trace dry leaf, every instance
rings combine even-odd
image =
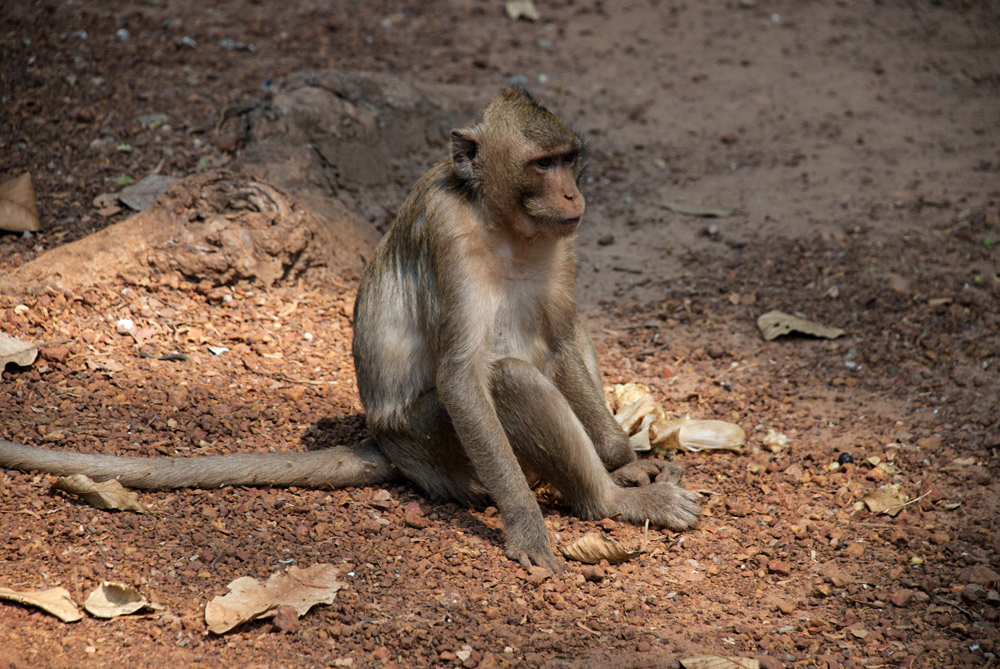
[[[707,655],[705,656],[698,656],[681,659],[680,664],[685,669],[759,669],[760,665],[758,660],[750,658],[744,658],[713,656]]]
[[[60,477],[51,488],[79,496],[92,506],[99,509],[134,511],[138,513],[144,513],[145,509],[141,504],[136,493],[126,489],[116,480],[96,482],[84,475],[79,474],[66,477]]]
[[[612,393],[612,406],[615,419],[630,436],[630,444],[636,452],[652,450],[663,452],[673,450],[696,451],[721,449],[739,451],[745,443],[745,432],[736,425],[722,421],[711,420],[669,419],[653,398],[650,389],[640,383],[616,384]]]
[[[34,344],[10,337],[0,332],[0,371],[7,365],[5,364],[12,363],[24,367],[31,365],[37,357],[38,352],[37,348]]]
[[[757,320],[757,325],[765,340],[771,340],[794,331],[823,338],[834,339],[845,334],[844,330],[821,325],[800,317],[790,315],[780,311],[774,310],[760,316]]]
[[[735,212],[735,208],[731,207],[716,205],[703,205],[684,203],[669,201],[664,201],[659,204],[663,208],[681,214],[693,216],[715,218],[723,218],[731,216]]]
[[[105,581],[92,592],[84,603],[84,608],[92,615],[99,618],[112,618],[133,613],[150,605],[146,599],[133,587],[126,584]]]
[[[704,420],[685,419],[677,421],[654,423],[650,430],[656,450],[680,450],[692,452],[698,452],[706,450],[729,450],[739,452],[745,443],[746,437],[745,432],[738,425],[718,420]]]
[[[5,599],[28,605],[37,607],[55,616],[64,622],[74,622],[80,620],[83,616],[79,609],[65,588],[59,587],[44,590],[28,591],[16,591],[0,587],[0,599]]]
[[[904,492],[901,485],[886,485],[864,495],[863,500],[873,514],[879,514],[883,513],[895,517],[905,506],[909,500],[909,496]]]
[[[134,184],[124,187],[117,198],[132,210],[140,211],[151,208],[155,203],[158,197],[163,193],[175,182],[177,178],[158,174],[150,174]]]
[[[606,560],[611,564],[623,562],[639,555],[642,551],[627,551],[617,542],[606,537],[602,533],[592,532],[586,534],[576,541],[566,546],[562,546],[560,550],[566,558],[588,564],[598,564],[602,560]]]
[[[88,368],[93,371],[106,372],[113,373],[123,371],[125,366],[113,360],[97,360],[88,358],[85,363]]]
[[[539,21],[540,15],[532,0],[511,0],[506,3],[506,11],[509,18],[513,20],[517,20],[522,18],[531,21]]]
[[[0,229],[13,232],[35,231],[40,230],[35,192],[33,186],[30,173],[26,173],[0,184]]]
[[[241,624],[256,619],[274,616],[278,608],[284,605],[292,606],[300,617],[316,604],[331,604],[342,585],[340,581],[341,572],[351,568],[347,566],[336,566],[328,564],[318,564],[302,569],[292,565],[287,572],[273,574],[264,585],[250,577],[239,578],[228,585],[229,594],[215,598],[206,606],[205,617],[209,630],[216,634],[222,634]]]

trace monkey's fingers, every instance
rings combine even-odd
[[[611,475],[616,484],[623,487],[638,487],[649,485],[659,472],[655,467],[650,470],[650,468],[642,466],[641,461],[637,461],[616,469]]]
[[[641,487],[657,481],[679,482],[683,469],[671,463],[660,460],[646,459],[640,459],[623,466],[611,473],[613,480],[621,487]]]
[[[655,461],[662,465],[662,467],[656,476],[655,481],[675,484],[679,485],[684,473],[684,468],[676,464],[660,461]]]

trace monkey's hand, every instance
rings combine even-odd
[[[654,482],[666,482],[679,484],[683,474],[683,468],[672,463],[659,460],[647,459],[640,459],[627,464],[611,472],[612,478],[617,485],[625,487],[642,487]]]

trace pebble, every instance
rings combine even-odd
[[[414,501],[409,503],[405,506],[403,511],[405,524],[411,527],[418,529],[426,528],[430,523],[426,518],[423,510],[418,502]]]
[[[528,568],[528,573],[525,578],[529,583],[537,586],[547,580],[551,577],[551,573],[547,568],[534,565]]]
[[[581,573],[588,582],[601,582],[606,576],[605,570],[599,565],[587,565],[581,569]]]
[[[907,589],[894,590],[890,595],[889,600],[894,606],[902,608],[908,606],[914,597],[914,591]]]
[[[281,605],[278,609],[273,621],[274,627],[284,633],[293,633],[299,628],[299,618],[295,609],[289,605]]]
[[[767,568],[770,573],[779,575],[780,576],[786,576],[790,574],[791,570],[791,566],[787,561],[776,559],[772,559],[767,564]]]

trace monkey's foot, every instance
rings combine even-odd
[[[515,546],[508,543],[506,550],[506,554],[510,559],[519,563],[526,568],[533,566],[539,566],[547,569],[557,576],[565,570],[565,564],[555,556],[551,549],[547,547],[543,550],[537,551]]]
[[[660,460],[646,459],[639,459],[614,470],[611,475],[616,484],[623,487],[642,487],[654,482],[666,482],[679,484],[683,474],[683,468],[672,463]]]
[[[624,520],[637,524],[643,524],[648,519],[653,525],[666,527],[676,531],[688,529],[696,524],[700,511],[696,493],[689,491],[670,481],[664,481],[637,488],[620,488],[614,506],[614,513]]]

